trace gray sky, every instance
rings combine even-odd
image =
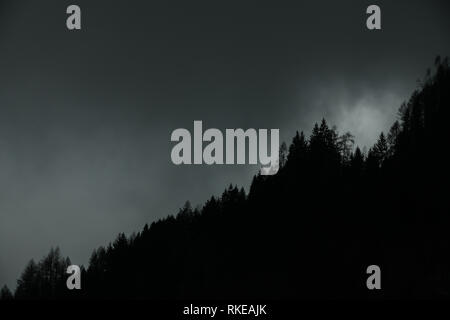
[[[139,231],[145,223],[176,212],[186,199],[197,205],[214,194],[218,195],[230,182],[247,187],[257,168],[249,166],[174,166],[170,160],[170,133],[177,128],[193,129],[193,120],[203,120],[204,128],[280,128],[281,139],[289,142],[297,129],[308,133],[314,123],[324,117],[342,132],[349,130],[355,135],[358,144],[370,146],[382,130],[387,130],[394,120],[399,106],[410,94],[437,54],[450,55],[450,32],[449,5],[442,1],[376,1],[382,11],[382,31],[370,32],[365,27],[367,1],[172,1],[15,1],[0,1],[0,287],[4,282],[13,288],[26,263],[32,258],[38,260],[56,245],[77,264],[86,264],[93,249],[114,239],[117,233]],[[70,32],[65,28],[66,7],[74,2],[82,8],[82,31]]]

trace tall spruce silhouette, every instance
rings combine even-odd
[[[450,221],[446,187],[449,176],[449,165],[445,153],[448,148],[450,97],[450,71],[447,59],[437,57],[432,75],[428,74],[408,101],[400,107],[399,116],[387,135],[381,133],[377,142],[366,154],[353,145],[353,137],[349,132],[341,135],[324,120],[315,125],[309,138],[297,132],[288,148],[282,147],[282,167],[275,176],[255,175],[248,194],[231,184],[220,197],[212,197],[200,208],[194,210],[188,201],[177,214],[144,226],[143,230],[129,237],[121,234],[110,244],[93,251],[87,270],[82,273],[82,290],[69,293],[62,287],[66,276],[63,271],[70,261],[60,258],[59,251],[52,250],[49,255],[37,264],[31,261],[18,281],[15,298],[45,298],[50,297],[73,298],[201,298],[331,298],[450,297]],[[379,292],[368,291],[365,285],[367,265],[378,264],[382,271],[383,290]],[[1,296],[9,296],[4,288]]]

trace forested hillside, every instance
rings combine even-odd
[[[449,179],[449,147],[450,71],[447,60],[438,57],[432,69],[421,82],[408,101],[401,106],[389,132],[381,133],[376,144],[365,152],[354,144],[351,133],[340,134],[323,119],[310,133],[297,132],[288,147],[280,148],[280,171],[274,176],[255,176],[248,193],[231,184],[219,197],[212,197],[199,209],[193,209],[188,202],[177,214],[144,226],[141,231],[129,237],[121,234],[109,245],[95,249],[88,265],[82,272],[82,291],[65,289],[65,269],[71,262],[61,257],[58,250],[54,250],[39,263],[31,261],[22,274],[14,295],[15,299],[44,298],[95,298],[114,297],[167,299],[173,298],[367,298],[450,297],[450,216],[447,187]],[[369,291],[366,287],[366,267],[373,264],[379,265],[382,273],[382,291]],[[4,299],[13,297],[5,287],[1,292]]]

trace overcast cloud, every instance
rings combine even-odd
[[[247,188],[257,168],[250,166],[174,166],[170,160],[170,133],[177,128],[192,129],[194,120],[202,120],[205,128],[280,128],[281,138],[288,142],[298,129],[309,133],[313,124],[324,117],[341,132],[352,131],[359,145],[370,147],[382,130],[386,131],[395,119],[398,107],[410,94],[437,54],[450,55],[449,5],[443,1],[375,1],[382,8],[382,31],[370,32],[365,27],[365,9],[372,2],[364,1],[227,1],[28,1],[0,1],[0,286],[5,283],[12,288],[29,259],[39,260],[53,246],[60,246],[63,254],[71,257],[73,263],[86,265],[92,249],[113,240],[117,233],[139,231],[146,223],[175,212],[187,200],[199,205],[213,194],[219,195],[230,182]],[[66,7],[74,2],[82,8],[82,31],[70,32],[65,27]]]

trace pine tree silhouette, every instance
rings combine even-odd
[[[19,280],[15,298],[77,297],[86,298],[238,298],[335,298],[450,297],[450,232],[450,212],[445,187],[450,175],[446,156],[450,102],[450,71],[447,60],[439,57],[435,62],[435,70],[427,76],[408,101],[400,107],[398,121],[394,122],[387,136],[381,133],[376,143],[366,154],[358,147],[354,148],[353,136],[349,133],[341,135],[324,120],[315,125],[308,139],[302,132],[295,134],[279,172],[273,176],[254,175],[248,194],[232,184],[218,197],[211,197],[201,208],[193,209],[188,201],[175,216],[170,216],[145,226],[142,231],[130,237],[120,234],[114,242],[93,251],[87,270],[83,271],[83,291],[68,296],[60,285],[64,280],[63,270],[69,262],[61,258],[58,250],[51,250],[48,256],[37,264],[30,261]],[[375,263],[388,272],[382,292],[375,295],[364,287],[366,267]],[[6,288],[1,296],[8,296]]]

